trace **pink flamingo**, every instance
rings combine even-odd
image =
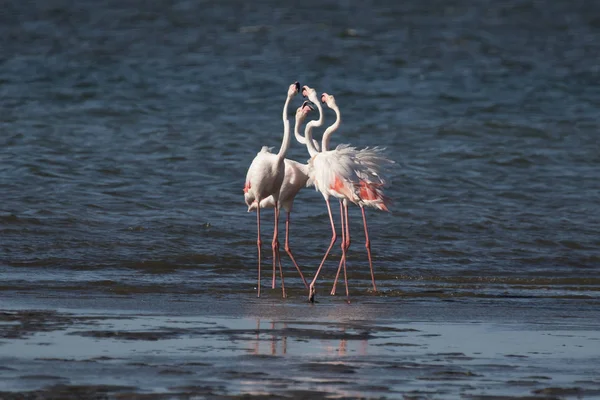
[[[283,109],[283,113],[284,133],[282,142],[279,152],[276,154],[271,153],[268,147],[264,146],[253,160],[248,170],[243,191],[246,204],[250,207],[254,203],[260,204],[262,200],[272,196],[274,205],[275,221],[272,245],[273,255],[273,271],[272,288],[275,288],[275,272],[278,253],[279,194],[285,175],[285,155],[289,148],[290,142],[289,121],[287,118],[288,107],[291,100],[299,91],[300,87],[299,83],[297,82],[289,86],[287,97]],[[260,232],[260,207],[257,206],[257,237],[258,259],[258,292],[257,296],[260,297],[261,281],[260,283],[261,263],[261,246],[262,244]],[[280,263],[280,275],[282,283],[283,298],[285,293],[282,268]]]
[[[279,202],[278,206],[286,211],[285,243],[284,248],[299,273],[304,285],[308,290],[308,284],[301,271],[291,251],[289,244],[289,230],[291,219],[291,213],[295,197],[301,189],[305,187],[308,180],[308,165],[297,162],[286,158],[284,161],[285,172],[284,177],[279,193]],[[298,128],[303,122],[308,114],[313,108],[310,102],[305,101],[303,105],[297,109],[294,133],[298,137]],[[260,208],[275,208],[275,197],[271,195],[260,202]],[[256,210],[257,206],[257,202],[252,202],[248,208],[248,211]],[[279,251],[279,244],[276,242],[276,251]],[[286,115],[284,117],[289,127],[289,122]]]
[[[317,98],[316,91],[308,86],[302,86],[302,94],[318,106],[320,114],[319,121],[310,121],[305,130],[305,139],[307,148],[311,157],[309,164],[309,180],[323,196],[326,202],[332,231],[332,238],[328,248],[309,287],[309,300],[314,303],[315,284],[319,274],[337,238],[329,200],[330,195],[341,200],[342,228],[343,239],[342,248],[342,256],[339,269],[343,264],[347,298],[349,295],[345,259],[349,241],[346,237],[348,222],[348,201],[361,206],[378,204],[380,209],[386,209],[387,198],[384,197],[380,187],[383,181],[379,182],[374,178],[380,176],[383,163],[390,161],[383,157],[379,148],[358,150],[347,145],[340,145],[334,150],[326,150],[331,133],[340,125],[338,120],[327,131],[323,138],[323,148],[320,153],[314,145],[312,137],[312,127],[317,126],[322,122],[322,109]],[[371,265],[372,281],[374,285],[374,276]],[[339,108],[336,112],[339,119]]]
[[[357,204],[361,209],[362,216],[365,235],[365,245],[367,252],[373,288],[373,291],[378,291],[376,287],[372,262],[372,256],[365,211],[364,206],[372,207],[384,211],[388,211],[389,199],[383,193],[382,186],[386,183],[380,174],[383,164],[394,162],[382,156],[384,149],[376,147],[357,150],[354,156],[359,162],[366,166],[366,170],[362,169],[356,171],[360,180],[358,184],[358,193],[360,200]],[[340,110],[335,101],[334,96],[323,93],[321,97],[321,102],[325,104],[336,113],[336,121],[324,132],[322,140],[322,147],[324,151],[328,149],[330,136],[335,131],[339,128],[341,120]],[[350,235],[348,219],[347,199],[342,200],[344,212],[342,219],[342,240],[343,254],[347,254],[350,244]],[[331,295],[335,295],[337,284],[342,266],[346,261],[345,257],[342,257],[334,282]]]

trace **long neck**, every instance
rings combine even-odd
[[[296,138],[301,144],[305,144],[311,157],[315,156],[319,152],[315,145],[316,141],[312,140],[312,133],[310,132],[307,133],[308,136],[304,137],[299,133],[299,129],[301,122],[299,119],[296,119],[294,131],[294,134]]]
[[[296,139],[300,144],[305,145],[306,145],[306,141],[305,137],[300,134],[299,129],[299,128],[301,124],[301,120],[300,122],[297,116],[296,118],[294,130],[294,135]]]
[[[300,134],[299,129],[301,122],[297,121],[296,122],[294,129],[294,135],[296,139],[300,144],[305,145],[306,145],[307,141],[306,141],[305,137]],[[319,143],[315,140],[313,138],[312,142],[317,152],[320,152],[320,147]]]
[[[288,117],[288,109],[291,98],[292,97],[288,96],[284,105],[283,110],[282,116],[284,127],[284,131],[282,143],[279,151],[277,155],[279,159],[283,159],[285,156],[290,146],[290,125]]]
[[[319,101],[317,101],[312,103],[316,105],[319,112],[319,119],[310,121],[306,126],[305,130],[304,139],[305,137],[307,147],[312,158],[318,151],[313,142],[312,133],[312,129],[315,127],[321,127],[324,121],[323,111]]]
[[[339,109],[336,104],[332,108],[336,114],[336,121],[330,126],[326,129],[323,135],[322,140],[322,151],[327,151],[329,147],[330,138],[331,134],[337,130],[338,129],[341,122],[341,115]]]

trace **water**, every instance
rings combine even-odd
[[[288,84],[296,80],[336,95],[345,121],[333,141],[361,146],[385,145],[396,163],[387,192],[395,203],[391,214],[369,212],[377,273],[383,291],[441,282],[445,285],[480,282],[483,289],[515,285],[548,286],[596,298],[600,275],[598,204],[600,199],[598,134],[600,94],[600,66],[596,58],[600,26],[591,2],[545,5],[529,2],[458,2],[388,4],[303,1],[287,9],[275,2],[210,4],[195,2],[81,2],[69,6],[57,1],[28,6],[13,1],[2,15],[0,90],[3,109],[1,123],[1,255],[6,295],[21,284],[33,289],[43,279],[44,290],[61,290],[62,282],[75,280],[99,291],[98,282],[124,283],[131,274],[136,286],[164,287],[187,282],[193,291],[203,281],[203,290],[245,290],[251,284],[255,259],[255,219],[246,213],[241,190],[247,166],[262,145],[279,146],[282,131],[280,113]],[[295,211],[292,244],[309,276],[327,247],[329,228],[321,195],[308,188],[298,196]],[[359,214],[354,210],[352,229],[356,233],[350,263],[353,288],[369,287],[356,281],[367,277]],[[289,158],[307,160],[306,150],[294,142]],[[325,124],[334,120],[330,111]],[[302,102],[296,98],[292,110]]]
[[[133,391],[151,392],[153,397],[164,398],[231,398],[228,394],[238,392],[296,398],[402,398],[403,394],[412,398],[486,398],[482,393],[504,399],[516,398],[525,389],[537,395],[589,398],[600,394],[600,381],[595,370],[600,354],[594,343],[600,339],[599,331],[590,325],[574,331],[571,326],[530,325],[524,328],[507,325],[448,323],[369,321],[340,322],[335,319],[306,322],[253,318],[182,318],[130,315],[115,316],[91,314],[74,318],[66,314],[29,315],[33,321],[40,318],[66,325],[65,331],[39,332],[6,348],[2,360],[9,368],[0,369],[0,385],[15,391],[28,389],[33,382],[43,381],[48,387],[44,393],[49,398],[64,398],[69,392],[98,390],[106,397],[107,392],[118,398],[139,398]],[[568,375],[564,371],[565,363],[572,366]],[[579,379],[576,387],[569,387],[574,378]],[[9,399],[10,393],[0,392]]]
[[[348,262],[352,301],[378,304],[459,301],[467,307],[490,307],[498,315],[511,314],[516,307],[552,308],[596,317],[600,298],[600,182],[599,175],[600,85],[600,5],[590,1],[549,2],[521,1],[350,2],[344,1],[261,2],[144,1],[6,2],[0,17],[0,295],[6,305],[136,308],[178,312],[174,302],[187,302],[206,311],[214,298],[235,304],[255,297],[256,282],[255,216],[246,212],[242,190],[247,167],[263,144],[278,148],[282,137],[281,111],[288,85],[296,80],[335,95],[343,117],[342,127],[333,137],[333,144],[350,143],[356,146],[385,145],[396,164],[390,171],[391,214],[368,210],[376,277],[381,295],[372,294],[359,210],[351,209],[353,241]],[[328,244],[330,232],[323,198],[311,188],[300,192],[294,208],[291,243],[303,271],[311,278]],[[326,265],[318,291],[321,304],[342,300],[327,296],[339,255],[339,247]],[[287,257],[283,257],[291,302],[303,303],[306,295]],[[279,302],[280,289],[271,290],[268,257],[263,282],[264,296]],[[294,142],[287,157],[304,162],[308,157],[306,149]],[[263,235],[270,236],[272,212],[265,212]],[[298,96],[292,103],[289,116],[303,102]],[[326,126],[333,122],[333,113],[326,109]]]

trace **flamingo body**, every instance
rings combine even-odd
[[[284,159],[284,178],[279,191],[279,205],[287,212],[291,212],[292,210],[295,197],[300,190],[305,187],[308,180],[308,166],[290,159]],[[261,200],[260,205],[261,208],[274,208],[275,204],[274,197],[271,195]],[[247,201],[248,206],[249,206],[248,211],[252,211],[256,209],[257,205],[253,200],[249,205]]]
[[[368,148],[355,150],[354,157],[357,163],[361,165],[361,169],[356,171],[359,179],[357,185],[360,199],[357,205],[361,206],[365,206],[378,209],[382,211],[389,211],[388,206],[391,202],[390,198],[384,195],[383,186],[387,183],[383,177],[383,170],[386,165],[395,163],[384,155],[385,148],[377,147]]]
[[[284,180],[285,172],[285,167],[284,162],[279,163],[278,155],[271,153],[269,147],[263,146],[261,150],[257,154],[250,166],[247,173],[244,189],[244,196],[246,204],[250,207],[255,203],[263,200],[269,197],[277,196]]]
[[[344,149],[337,150],[322,152],[311,158],[309,165],[309,174],[311,178],[311,182],[315,187],[316,190],[324,194],[341,199],[347,198],[351,202],[356,203],[360,200],[356,189],[352,182],[358,180],[351,154]]]

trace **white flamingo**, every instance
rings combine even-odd
[[[246,204],[250,207],[254,203],[260,204],[262,200],[272,196],[274,205],[275,221],[272,245],[273,253],[273,271],[272,288],[275,288],[275,274],[276,262],[278,259],[278,251],[279,195],[285,174],[285,164],[284,159],[290,145],[290,141],[289,122],[287,118],[288,107],[291,100],[298,92],[300,87],[299,83],[297,82],[289,86],[287,97],[283,109],[284,134],[281,146],[279,152],[276,154],[271,153],[269,148],[265,146],[260,151],[253,160],[248,170],[243,191]],[[261,246],[262,244],[260,232],[260,207],[256,207],[257,215],[257,237],[258,259],[258,279],[257,296],[260,297],[261,283]],[[282,283],[283,298],[285,294],[282,269],[280,264],[280,275]]]
[[[285,172],[283,181],[279,193],[279,208],[283,208],[286,212],[285,244],[284,249],[292,261],[295,267],[298,271],[305,286],[308,290],[308,285],[292,253],[289,243],[289,230],[291,219],[291,213],[295,197],[301,189],[305,187],[308,180],[308,165],[297,162],[286,158],[284,161]],[[294,133],[299,136],[298,129],[308,114],[313,108],[310,102],[305,101],[303,105],[298,108],[296,112]],[[260,208],[275,208],[275,197],[271,195],[260,202]],[[257,202],[252,202],[248,208],[248,211],[256,210],[257,206]],[[286,115],[285,120],[289,127],[289,122]],[[278,243],[276,243],[277,248],[276,251],[279,252]]]

